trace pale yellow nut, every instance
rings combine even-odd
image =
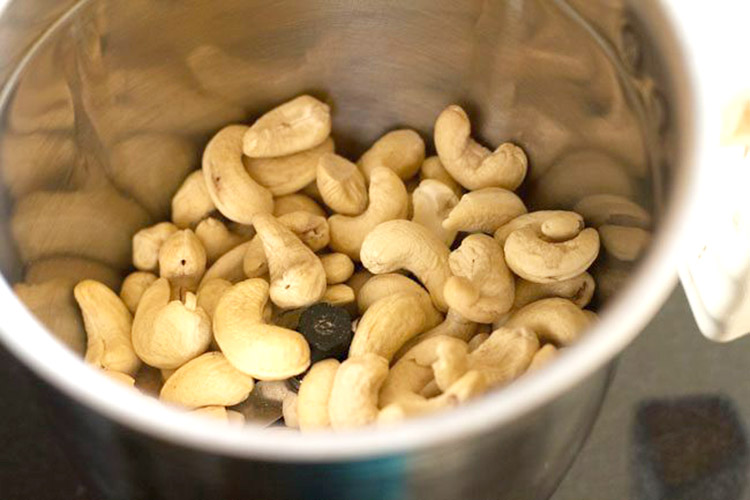
[[[119,270],[105,264],[86,258],[62,256],[53,256],[30,263],[26,268],[23,281],[28,284],[40,284],[48,281],[61,279],[73,285],[84,279],[92,279],[100,282],[113,289],[117,289],[123,281]]]
[[[119,295],[122,300],[128,308],[130,312],[134,314],[143,294],[158,278],[155,274],[141,271],[137,271],[128,275],[123,282]]]
[[[212,318],[217,304],[223,293],[232,287],[232,283],[224,279],[216,278],[217,279],[212,279],[203,284],[199,290],[197,296],[197,305],[205,311],[209,318]]]
[[[240,403],[248,397],[254,386],[254,381],[252,377],[239,371],[229,363],[224,355],[218,352],[208,352],[190,361],[175,371],[166,381],[160,393],[160,399],[166,402],[180,405],[187,408],[196,408],[206,406],[232,406]]]
[[[178,227],[169,222],[162,222],[139,231],[133,236],[132,245],[133,264],[138,270],[154,272],[158,270],[159,264],[159,255],[160,249],[164,242],[171,236],[178,231]]]
[[[236,283],[246,278],[243,266],[243,261],[248,250],[253,244],[254,239],[241,244],[229,251],[219,258],[207,269],[200,282],[199,289],[203,287],[205,283],[214,279],[224,279],[232,283]]]
[[[547,365],[559,355],[559,351],[553,344],[546,344],[535,353],[529,366],[527,371],[535,371]]]
[[[330,422],[333,429],[337,430],[365,426],[376,421],[378,414],[378,395],[381,387],[388,373],[388,363],[384,358],[372,353],[368,353],[361,356],[350,357],[339,366],[335,376],[328,404]]]
[[[466,342],[470,339],[477,333],[479,326],[476,322],[471,321],[465,318],[454,310],[449,309],[443,322],[408,341],[396,354],[393,359],[398,360],[411,348],[427,339],[439,336],[446,336],[455,338]]]
[[[386,221],[405,218],[408,211],[408,195],[401,179],[392,171],[383,167],[374,169],[369,188],[369,204],[367,210],[360,215],[353,217],[335,214],[328,219],[331,233],[330,247],[335,251],[347,254],[351,258],[358,262],[360,258],[360,250],[366,236],[379,224]]]
[[[318,301],[326,291],[326,283],[325,272],[319,258],[292,232],[271,215],[261,214],[254,219],[254,224],[261,240],[268,263],[271,282],[270,295],[271,299],[277,306],[285,308],[292,308],[308,306]]]
[[[272,325],[264,324],[263,315],[269,296],[269,284],[261,279],[250,279],[235,285],[221,296],[213,315],[213,326],[215,339],[222,351],[230,362],[241,371],[261,380],[283,380],[303,372],[308,368],[310,361],[310,350],[305,338],[295,331]]]
[[[606,251],[616,259],[625,262],[632,262],[636,260],[640,257],[651,242],[651,233],[641,228],[606,224],[598,228],[602,245]]]
[[[216,209],[208,189],[204,175],[201,169],[189,174],[172,199],[172,222],[178,227],[184,229],[189,227],[201,221]]]
[[[651,228],[651,215],[642,207],[630,199],[621,196],[610,194],[593,194],[582,199],[574,206],[574,211],[582,216],[589,226],[597,228],[606,224],[615,224],[624,226],[639,227],[645,229]]]
[[[359,297],[360,291],[366,282],[374,276],[374,275],[364,268],[360,270],[355,272],[352,276],[346,283],[349,286],[354,290],[355,296]]]
[[[344,306],[356,303],[356,298],[352,288],[344,284],[335,284],[327,287],[323,296],[320,301],[336,306]]]
[[[140,366],[141,362],[135,351],[131,338],[131,330],[133,322],[133,317],[123,302],[114,292],[104,285],[92,280],[84,280],[75,286],[74,291],[75,298],[81,310],[87,335],[87,348],[85,358],[86,362],[98,367],[131,375],[135,374]]]
[[[222,406],[208,406],[192,410],[188,413],[212,419],[218,422],[225,422],[230,425],[235,426],[243,426],[245,422],[245,416],[237,411],[229,410]]]
[[[319,204],[323,204],[324,203],[321,195],[317,187],[317,182],[312,182],[302,189],[301,194],[305,195],[312,199]]]
[[[423,226],[414,222],[403,220],[395,220],[380,224],[367,234],[362,245],[360,257],[363,265],[373,274],[382,274],[404,269],[414,274],[429,292],[436,307],[442,312],[448,309],[443,293],[445,283],[451,275],[448,259],[450,251],[447,245]]]
[[[439,157],[433,156],[425,159],[421,167],[419,176],[420,180],[432,179],[440,182],[446,185],[453,191],[457,198],[459,198],[463,195],[464,191],[463,187],[450,175],[440,161]]]
[[[482,232],[493,235],[497,229],[511,220],[528,212],[522,200],[513,192],[500,188],[483,188],[464,194],[443,223],[443,229],[466,232]]]
[[[414,294],[419,298],[421,307],[425,315],[425,329],[429,329],[434,327],[444,320],[443,316],[435,307],[428,292],[417,282],[401,274],[393,273],[372,276],[360,286],[359,290],[356,294],[359,314],[363,315],[373,304],[383,298],[400,293]]]
[[[295,193],[316,180],[317,166],[320,158],[327,153],[332,153],[334,149],[333,139],[329,138],[317,146],[308,150],[286,156],[271,158],[255,158],[243,157],[243,162],[247,171],[254,180],[268,189],[273,196],[282,196]]]
[[[273,209],[273,199],[270,191],[253,180],[245,169],[242,160],[242,138],[248,128],[241,125],[230,125],[221,130],[213,137],[204,150],[202,168],[207,189],[216,207],[224,216],[233,221],[245,224],[252,224],[253,217],[260,213],[271,213]]]
[[[301,382],[298,393],[297,410],[299,426],[302,431],[309,431],[328,428],[330,424],[328,405],[336,373],[340,365],[339,361],[332,359],[327,359],[316,363],[312,366]]]
[[[284,423],[288,428],[299,429],[298,406],[298,397],[296,393],[289,391],[282,401],[282,414],[284,421]]]
[[[350,258],[346,255],[341,253],[332,253],[320,256],[320,259],[326,275],[326,280],[329,285],[333,285],[345,282],[354,274],[354,264]]]
[[[505,327],[510,328],[526,327],[533,331],[543,341],[551,343],[561,347],[569,345],[580,337],[581,333],[591,324],[591,319],[582,310],[569,300],[560,298],[549,298],[534,302],[516,311],[505,324]]]
[[[109,377],[113,380],[117,381],[117,382],[129,387],[135,387],[135,379],[130,375],[125,373],[109,370],[102,371]]]
[[[316,183],[321,196],[325,204],[334,212],[345,215],[358,215],[365,211],[368,205],[368,193],[365,178],[357,166],[345,158],[336,154],[330,153],[321,156],[317,168]]]
[[[308,95],[302,95],[277,107],[263,115],[246,131],[242,144],[243,153],[252,158],[263,158],[284,156],[310,149],[320,144],[330,135],[331,127],[331,119],[329,106]]]
[[[501,144],[494,152],[477,143],[471,136],[471,124],[465,111],[457,105],[450,105],[440,114],[435,124],[434,141],[441,162],[452,177],[467,189],[472,190],[490,187],[498,187],[514,190],[522,183],[527,171],[528,161],[524,152],[520,147],[510,143]]]
[[[524,373],[531,363],[534,356],[539,349],[539,341],[534,332],[526,328],[501,328],[491,333],[490,337],[468,355],[469,369],[476,370],[483,374],[488,385],[492,386],[505,384],[515,379]]]
[[[172,285],[190,290],[195,290],[200,282],[206,270],[207,258],[205,249],[193,231],[189,229],[185,229],[172,234],[162,245],[159,252],[159,271],[160,277],[168,279]]]
[[[178,369],[167,369],[163,368],[159,370],[162,382],[166,382],[176,371]]]
[[[496,240],[503,246],[510,234],[519,229],[526,228],[531,228],[547,237],[554,239],[560,239],[560,233],[561,228],[570,232],[567,237],[561,239],[568,239],[577,234],[585,227],[583,219],[580,215],[574,212],[555,210],[545,210],[527,213],[519,216],[511,220],[496,230],[494,235]],[[551,228],[555,234],[546,234]]]
[[[458,230],[445,228],[443,224],[459,202],[459,200],[451,189],[440,181],[427,179],[422,181],[412,194],[412,204],[413,210],[412,221],[424,226],[432,232],[448,246],[452,245]]]
[[[402,129],[389,132],[376,141],[359,159],[358,164],[367,180],[369,181],[373,170],[378,167],[385,167],[391,169],[403,180],[409,179],[417,173],[425,158],[425,143],[418,133],[410,129]]]
[[[296,193],[275,198],[275,203],[273,215],[279,217],[292,212],[301,211],[324,217],[328,216],[324,210],[312,197],[300,193]]]
[[[489,338],[490,333],[485,332],[481,332],[474,335],[468,342],[468,352],[472,352],[476,350],[479,346]]]
[[[212,217],[209,217],[200,222],[195,229],[195,235],[200,241],[205,250],[208,264],[214,263],[217,259],[248,239],[238,234],[232,233],[223,222]]]
[[[589,273],[586,272],[569,279],[550,283],[535,283],[520,278],[516,280],[515,297],[513,307],[518,309],[538,300],[546,298],[558,297],[570,300],[580,308],[584,308],[592,299],[595,289],[595,282],[593,278]]]
[[[172,301],[159,311],[154,318],[152,338],[148,355],[145,359],[150,365],[162,368],[171,369],[181,366],[188,361],[198,356],[207,350],[212,340],[211,327],[211,319],[205,311],[197,305],[197,297],[188,291],[184,302],[178,301]]]

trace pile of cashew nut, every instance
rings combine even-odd
[[[648,243],[649,214],[633,202],[611,195],[594,195],[580,201],[575,211],[551,210],[530,212],[515,191],[527,175],[527,158],[522,148],[507,142],[491,151],[472,138],[470,120],[463,108],[452,104],[440,113],[434,127],[435,156],[425,158],[426,145],[419,134],[407,128],[386,133],[355,163],[335,153],[329,106],[311,96],[300,96],[270,111],[250,125],[230,125],[218,131],[203,150],[202,169],[189,174],[172,199],[172,219],[137,231],[132,238],[132,273],[126,277],[118,293],[100,280],[86,279],[75,284],[74,293],[86,331],[85,360],[123,382],[140,387],[138,379],[145,368],[161,370],[161,377],[143,384],[167,403],[236,424],[245,419],[233,408],[247,400],[257,383],[298,379],[298,390],[285,393],[283,408],[285,425],[303,430],[345,429],[377,423],[385,425],[409,417],[455,406],[545,365],[580,336],[597,315],[587,309],[596,285],[588,270],[598,257],[601,240],[609,252],[624,261],[637,259]],[[286,312],[302,310],[322,301],[347,310],[352,318],[353,335],[346,359],[324,359],[311,364],[311,349],[304,335],[279,320]],[[18,285],[17,292],[33,303],[32,285]]]

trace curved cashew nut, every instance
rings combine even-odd
[[[300,211],[307,212],[311,214],[323,217],[327,216],[325,210],[312,198],[304,194],[296,193],[275,198],[275,202],[273,215],[279,217],[292,212]]]
[[[200,169],[190,174],[185,180],[172,199],[172,221],[178,227],[183,229],[187,228],[203,219],[216,209],[216,207],[208,190],[204,174]]]
[[[449,309],[443,322],[408,341],[395,355],[394,359],[398,360],[411,348],[427,339],[438,336],[444,336],[453,337],[466,342],[477,333],[479,325],[475,322],[469,320],[460,315],[456,310]]]
[[[263,158],[285,156],[311,149],[320,144],[331,134],[331,119],[329,106],[308,95],[302,95],[280,105],[265,114],[254,123],[245,134],[242,143],[242,150],[244,154],[252,158]]]
[[[127,276],[123,282],[119,295],[122,300],[128,308],[130,312],[134,314],[143,294],[158,278],[153,273],[138,271]]]
[[[594,194],[581,199],[575,206],[574,211],[582,216],[588,225],[597,228],[606,224],[613,224],[637,227],[647,229],[651,227],[651,215],[642,207],[629,199],[622,196],[610,194]]]
[[[519,309],[531,303],[542,299],[556,297],[564,298],[570,300],[580,308],[584,308],[592,299],[595,289],[595,281],[589,273],[585,272],[581,274],[566,280],[548,283],[536,283],[519,278],[516,280],[515,297],[513,307]]]
[[[458,230],[444,228],[444,222],[459,201],[457,197],[451,189],[440,181],[427,179],[422,181],[412,194],[412,200],[413,212],[412,221],[426,227],[448,246],[452,245]]]
[[[169,222],[162,222],[150,227],[142,229],[133,236],[132,243],[133,264],[139,271],[156,271],[158,267],[159,252],[162,245],[168,238],[178,231],[178,227]]]
[[[325,292],[319,301],[335,306],[344,306],[356,303],[356,298],[352,288],[344,284],[335,284],[327,287]]]
[[[533,357],[527,371],[532,371],[537,370],[545,366],[559,355],[559,351],[553,344],[546,344],[539,349]]]
[[[206,271],[202,278],[199,286],[199,290],[209,281],[215,279],[224,279],[232,283],[243,281],[246,277],[243,266],[245,257],[255,238],[253,240],[240,244],[217,259]]]
[[[435,123],[434,141],[440,160],[452,177],[469,190],[479,189],[487,187],[500,187],[514,191],[522,182],[526,174],[528,162],[525,154],[521,148],[510,143],[504,143],[492,152],[471,138],[471,124],[466,112],[458,105],[451,105],[442,112]]]
[[[534,302],[516,311],[509,319],[505,325],[507,328],[524,327],[528,328],[535,332],[540,340],[560,346],[567,346],[576,340],[584,330],[590,325],[591,321],[586,313],[569,300],[560,298],[549,298]]]
[[[88,339],[85,358],[86,362],[104,369],[134,375],[142,363],[134,349],[131,339],[132,315],[120,298],[105,285],[92,280],[84,280],[75,286],[74,293],[75,298],[81,310]]]
[[[381,299],[371,305],[359,320],[349,351],[349,356],[354,357],[363,355],[367,353],[375,353],[390,361],[396,352],[409,340],[425,330],[426,318],[419,295],[411,293],[398,293]]]
[[[496,320],[511,308],[514,298],[514,278],[506,264],[503,250],[497,242],[490,236],[482,234],[471,234],[464,239],[458,249],[452,252],[449,258],[449,263],[453,276],[446,281],[444,291],[445,299],[449,306],[465,318],[480,323],[491,323]]]
[[[363,265],[371,272],[375,274],[387,273],[402,269],[408,270],[418,278],[428,290],[436,307],[442,312],[448,309],[443,293],[445,283],[451,275],[448,260],[450,249],[425,227],[414,222],[403,220],[395,220],[380,224],[367,235],[362,245],[360,257]]]
[[[208,352],[188,362],[176,370],[166,381],[160,392],[160,400],[190,408],[195,408],[207,406],[232,406],[238,404],[247,399],[254,386],[254,381],[252,377],[243,373],[235,368],[221,352]]]
[[[159,251],[159,267],[160,277],[167,278],[173,286],[193,290],[198,286],[205,272],[207,260],[206,252],[200,241],[190,229],[184,229],[176,232],[164,241]]]
[[[425,158],[425,143],[418,133],[410,129],[402,129],[386,133],[373,144],[370,149],[363,154],[358,163],[365,177],[369,181],[374,169],[378,167],[386,167],[393,171],[403,180],[409,179],[416,174]]]
[[[352,261],[347,255],[340,253],[333,253],[329,254],[323,255],[320,258],[322,264],[326,275],[326,280],[329,285],[333,285],[346,282],[354,274],[354,265]]]
[[[357,166],[344,157],[330,153],[320,157],[317,167],[316,185],[325,204],[335,212],[344,215],[358,215],[365,211],[368,205],[368,194],[365,178]]]
[[[360,215],[353,217],[341,215],[334,215],[329,218],[329,223],[331,234],[330,246],[335,251],[344,253],[354,260],[360,260],[360,250],[366,237],[377,225],[390,220],[406,218],[408,210],[408,194],[402,180],[392,171],[384,167],[379,167],[373,170],[369,190],[369,204],[367,210]]]
[[[490,234],[494,234],[497,229],[511,220],[528,212],[522,200],[514,192],[499,188],[484,188],[464,194],[443,223],[443,227],[447,230],[467,232],[482,232]]]
[[[178,300],[172,301],[159,311],[154,318],[150,349],[147,362],[152,366],[167,369],[174,369],[205,352],[208,348],[212,340],[211,325],[211,319],[205,311],[197,305],[197,298],[193,293],[187,292],[184,303]]]
[[[319,258],[290,230],[269,214],[259,214],[254,220],[254,224],[261,240],[268,263],[271,281],[270,295],[273,303],[280,307],[287,308],[305,307],[318,301],[324,294],[326,290],[326,283],[325,272]]]
[[[261,380],[282,380],[303,372],[308,368],[310,361],[310,349],[304,337],[295,331],[263,323],[264,310],[268,300],[269,284],[261,279],[250,279],[235,285],[221,296],[214,312],[213,323],[215,340],[229,361],[239,370]]]
[[[205,250],[207,259],[207,263],[212,263],[217,259],[248,239],[241,235],[232,233],[223,222],[212,217],[208,217],[199,223],[195,230],[195,235],[201,243]]]
[[[206,186],[212,200],[219,211],[230,220],[244,224],[251,224],[254,216],[260,213],[271,213],[273,209],[273,199],[270,191],[253,180],[245,169],[242,160],[242,139],[249,127],[238,125],[231,125],[222,129],[213,137],[204,150],[203,159],[203,172]]]
[[[257,158],[243,157],[244,166],[252,178],[270,191],[273,196],[280,196],[292,194],[302,189],[316,179],[316,170],[319,160],[324,154],[333,152],[335,147],[333,139],[329,138],[317,146],[308,150],[286,156],[271,158]]]
[[[303,379],[299,387],[297,407],[299,426],[302,431],[330,428],[329,402],[336,374],[340,365],[339,361],[332,359],[328,359],[317,362],[313,365]]]
[[[197,305],[205,311],[209,318],[213,318],[214,312],[219,300],[224,293],[232,287],[232,283],[224,279],[216,278],[208,281],[199,289],[197,296]]]
[[[493,386],[507,383],[523,374],[529,366],[540,345],[539,341],[534,332],[526,328],[500,328],[492,333],[489,338],[468,355],[468,363],[469,369],[476,370],[483,374],[488,385]]]
[[[413,294],[419,297],[422,310],[425,315],[425,329],[431,329],[444,320],[443,316],[435,307],[427,291],[417,282],[403,275],[394,272],[370,277],[359,289],[356,295],[359,313],[363,315],[373,304],[383,298],[401,293]]]
[[[494,235],[495,239],[504,246],[507,239],[510,234],[519,229],[529,227],[549,238],[554,239],[568,239],[579,233],[584,227],[583,218],[578,214],[574,212],[555,210],[545,210],[527,213],[519,216],[498,228]],[[564,231],[568,231],[568,234],[559,234]],[[551,235],[546,232],[551,230]]]
[[[425,158],[420,170],[420,180],[434,179],[441,182],[450,188],[455,194],[459,198],[463,195],[464,191],[462,186],[449,174],[438,157],[436,156]]]
[[[384,358],[372,353],[367,353],[360,356],[351,356],[339,366],[335,376],[328,403],[330,423],[333,429],[343,429],[372,424],[378,417],[378,397],[380,389],[388,373],[388,363]]]
[[[625,262],[632,262],[638,259],[642,254],[651,241],[651,232],[638,227],[630,227],[606,224],[599,227],[598,231],[601,237],[601,241],[606,251],[616,259]]]

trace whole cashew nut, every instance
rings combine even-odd
[[[436,155],[425,159],[420,170],[420,180],[434,179],[441,182],[450,188],[455,194],[457,198],[460,198],[464,192],[463,188],[447,171],[440,160]]]
[[[651,232],[638,227],[630,227],[606,224],[598,228],[602,244],[605,250],[616,259],[625,262],[632,262],[638,259],[651,242]]]
[[[595,289],[595,281],[589,273],[586,272],[569,279],[561,281],[548,283],[536,283],[519,278],[516,280],[515,297],[513,305],[514,309],[519,309],[531,303],[542,299],[556,297],[564,298],[570,300],[580,308],[584,308],[592,299]]]
[[[484,188],[464,194],[443,223],[443,227],[447,230],[467,232],[482,232],[490,234],[494,234],[497,229],[511,220],[528,212],[522,200],[514,192],[499,188]]]
[[[380,389],[388,373],[388,361],[373,353],[367,353],[360,356],[351,356],[339,366],[335,376],[328,403],[329,415],[331,425],[334,430],[363,426],[371,424],[378,418],[378,397]]]
[[[422,181],[412,194],[412,200],[413,212],[412,221],[424,226],[432,232],[448,246],[452,245],[458,230],[444,228],[444,222],[459,201],[453,191],[440,181],[427,179]]]
[[[404,269],[414,274],[429,292],[436,307],[442,312],[448,309],[443,293],[445,283],[451,275],[448,259],[450,252],[448,247],[425,227],[412,221],[395,220],[380,224],[367,234],[362,245],[360,256],[363,265],[373,274],[382,274]]]
[[[297,407],[299,426],[302,431],[330,428],[329,401],[333,387],[335,377],[340,365],[339,361],[332,359],[328,359],[317,362],[313,365],[303,379],[299,387]]]
[[[534,332],[526,328],[500,328],[492,333],[489,338],[476,349],[468,355],[468,365],[470,369],[478,371],[483,374],[486,381],[489,386],[501,385],[511,381],[523,374],[529,366],[540,345],[539,341]]]
[[[467,319],[480,323],[492,323],[512,308],[514,297],[514,278],[506,264],[503,250],[497,242],[490,236],[482,234],[471,234],[464,239],[458,249],[452,252],[449,258],[449,264],[453,275],[445,282],[444,295],[449,307]]]
[[[408,209],[408,195],[402,180],[392,171],[384,167],[379,167],[373,170],[369,190],[369,204],[367,210],[360,215],[353,217],[342,215],[334,215],[329,218],[329,223],[331,234],[331,248],[335,251],[347,254],[351,258],[358,261],[360,257],[360,250],[366,237],[378,224],[396,219],[402,219],[406,217]]]
[[[195,230],[195,235],[200,241],[205,250],[207,259],[207,263],[211,264],[223,255],[248,239],[238,234],[232,233],[223,222],[212,217],[208,217],[199,223]]]
[[[545,210],[527,213],[519,216],[511,220],[496,230],[494,236],[499,243],[504,246],[508,236],[516,230],[529,227],[541,232],[543,227],[547,230],[552,229],[552,234],[543,233],[545,236],[556,239],[568,239],[579,233],[584,227],[583,218],[578,214],[574,212],[555,210]],[[568,234],[561,235],[561,228],[568,231]]]
[[[201,170],[197,170],[189,175],[185,180],[172,199],[172,221],[179,228],[183,229],[188,228],[202,220],[217,208],[216,207],[208,190],[204,174]]]
[[[206,269],[207,258],[205,249],[193,231],[186,229],[174,233],[164,241],[159,251],[159,269],[160,277],[168,279],[173,286],[190,290],[195,290],[200,282]]]
[[[142,229],[133,236],[132,243],[133,264],[139,271],[156,271],[158,267],[159,252],[162,245],[168,238],[178,231],[178,227],[169,222],[162,222],[150,227]]]
[[[434,327],[444,320],[443,316],[435,307],[427,291],[417,282],[403,275],[394,272],[370,277],[360,288],[356,294],[359,314],[363,315],[372,305],[381,299],[401,293],[414,294],[420,299],[421,308],[425,315],[425,328],[429,329]]]
[[[593,194],[582,199],[574,206],[574,211],[582,216],[588,225],[597,228],[606,224],[613,224],[636,227],[647,229],[651,227],[651,215],[642,207],[629,199],[622,196],[610,194]]]
[[[265,158],[289,155],[314,148],[326,140],[331,131],[331,119],[329,106],[308,95],[302,95],[276,107],[259,118],[247,131],[242,142],[242,150],[244,154],[252,158]]]
[[[119,295],[132,314],[134,314],[143,294],[158,278],[154,273],[138,271],[127,276],[123,282]]]
[[[443,322],[408,341],[395,355],[394,359],[398,360],[410,349],[416,345],[432,337],[443,336],[453,337],[466,342],[470,339],[477,333],[479,325],[475,322],[469,320],[465,318],[453,309],[449,309]]]
[[[491,187],[500,187],[514,191],[522,183],[527,171],[528,160],[522,149],[510,143],[504,143],[492,152],[471,138],[471,124],[466,112],[458,105],[451,105],[442,112],[435,123],[434,141],[441,162],[454,179],[469,190]]]
[[[536,333],[540,340],[563,347],[569,345],[576,340],[585,329],[590,325],[591,321],[585,312],[569,300],[561,298],[551,298],[540,300],[525,306],[514,313],[505,324],[506,328],[527,327]]]
[[[197,296],[197,305],[205,311],[209,318],[213,318],[214,312],[219,300],[224,293],[232,287],[232,283],[224,279],[217,278],[207,281],[199,290]]]
[[[326,205],[337,213],[345,215],[358,215],[365,211],[368,205],[368,193],[365,178],[357,166],[345,158],[335,154],[330,153],[321,156],[317,168],[316,183],[321,196]]]
[[[271,213],[273,209],[273,198],[269,190],[254,181],[245,169],[242,160],[242,139],[249,127],[238,125],[230,125],[219,131],[211,140],[206,147],[203,156],[203,172],[206,186],[212,200],[219,211],[230,220],[244,224],[251,224],[255,215],[261,213]]]
[[[235,285],[221,296],[213,314],[213,326],[215,339],[225,356],[237,369],[260,380],[283,380],[303,372],[307,369],[310,363],[310,349],[304,337],[297,332],[273,325],[264,324],[263,316],[269,293],[269,284],[261,279],[250,279]]]
[[[193,293],[187,292],[184,303],[178,300],[172,301],[159,311],[154,318],[150,349],[146,358],[147,363],[152,366],[165,369],[174,369],[205,352],[208,348],[212,340],[211,319],[205,311],[197,305],[197,298]]]
[[[243,266],[245,257],[255,238],[237,246],[220,257],[208,268],[200,282],[199,290],[209,281],[216,279],[224,279],[232,283],[236,283],[245,279],[246,277]]]
[[[346,306],[355,304],[356,298],[353,289],[345,284],[335,284],[327,287],[325,292],[320,301],[336,306]]]
[[[311,214],[323,217],[327,216],[325,210],[312,198],[304,194],[296,193],[275,198],[275,203],[273,215],[279,217],[292,212],[300,211],[307,212]]]
[[[369,181],[374,169],[378,167],[386,167],[393,171],[404,181],[410,179],[417,173],[425,158],[425,143],[418,133],[410,129],[402,129],[389,132],[376,141],[369,150],[363,154],[358,163],[365,177]]]

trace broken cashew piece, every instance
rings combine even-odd
[[[488,386],[494,386],[508,383],[523,374],[529,366],[534,356],[538,352],[540,343],[535,333],[527,328],[501,328],[493,332],[487,340],[482,343],[472,352],[468,356],[468,363],[469,369],[476,370],[483,374]]]
[[[427,179],[422,181],[412,194],[413,215],[411,220],[427,228],[448,246],[452,245],[458,230],[444,228],[443,224],[459,201],[454,192],[447,186],[440,181]]]
[[[516,280],[515,297],[513,305],[514,309],[519,309],[531,303],[542,299],[556,297],[564,298],[570,300],[580,308],[584,308],[592,299],[595,289],[595,282],[592,276],[587,272],[583,273],[570,279],[548,283],[536,283],[519,278]]]
[[[212,217],[208,217],[199,223],[195,230],[195,235],[200,241],[205,250],[208,264],[212,263],[232,249],[244,242],[248,239],[240,235],[232,233],[223,222]]]
[[[388,362],[383,358],[373,353],[367,353],[360,356],[351,356],[339,366],[335,376],[328,403],[329,416],[331,425],[334,430],[344,429],[369,425],[377,420],[378,412],[378,397],[380,389],[388,373]]]
[[[562,347],[569,345],[580,337],[581,333],[590,325],[591,321],[586,313],[569,300],[561,298],[549,298],[534,302],[516,311],[504,325],[508,328],[525,327],[535,332],[540,340]]]
[[[368,205],[368,193],[365,178],[357,166],[345,158],[336,154],[330,153],[321,156],[317,167],[316,184],[325,204],[335,212],[339,214],[354,216],[363,213]]]
[[[351,259],[346,255],[342,253],[333,253],[320,256],[320,259],[326,275],[326,280],[329,285],[333,285],[346,282],[354,273],[354,265]]]
[[[242,141],[242,150],[244,154],[252,158],[264,158],[284,156],[293,154],[313,148],[319,145],[331,134],[331,119],[329,106],[308,95],[302,95],[276,107],[262,116],[247,130]]]
[[[143,294],[158,278],[155,274],[141,271],[137,271],[132,273],[125,278],[121,287],[119,295],[132,314],[134,314]]]
[[[169,222],[162,222],[150,227],[140,230],[133,236],[132,243],[133,264],[139,271],[156,271],[158,267],[159,252],[162,245],[168,238],[178,231],[177,226]]]
[[[214,312],[213,319],[214,336],[220,348],[230,362],[239,370],[261,380],[283,380],[303,372],[307,369],[310,363],[310,349],[304,337],[295,331],[264,323],[264,312],[269,296],[269,284],[263,279],[250,279],[235,285],[221,296]]]
[[[74,289],[74,296],[81,310],[88,339],[85,361],[90,364],[108,370],[134,375],[141,365],[141,361],[136,354],[131,338],[132,316],[127,307],[117,295],[105,285],[92,280],[84,280],[76,285]]]
[[[468,232],[482,232],[493,235],[497,229],[511,220],[528,212],[522,200],[514,192],[499,188],[483,188],[464,194],[442,224],[445,230]]]
[[[272,213],[274,203],[270,191],[253,180],[245,169],[242,160],[242,139],[248,127],[241,125],[231,125],[222,129],[213,137],[204,150],[202,168],[207,189],[217,209],[230,220],[244,224],[252,224],[253,218],[258,213]]]
[[[629,199],[622,196],[610,194],[594,194],[581,199],[574,207],[574,211],[582,216],[588,225],[597,228],[606,224],[612,224],[649,229],[651,225],[651,215],[641,206]]]
[[[376,302],[383,298],[401,293],[414,294],[419,298],[422,310],[425,315],[425,329],[433,328],[443,321],[443,316],[435,307],[428,292],[417,282],[403,275],[394,272],[370,277],[360,288],[356,295],[360,317]]]
[[[428,290],[437,309],[441,311],[447,311],[447,305],[443,293],[445,283],[451,275],[448,259],[450,251],[447,245],[425,227],[412,221],[396,220],[380,224],[367,234],[362,245],[360,257],[363,265],[373,274],[383,274],[403,269],[413,273]]]
[[[545,366],[557,357],[560,351],[552,344],[546,344],[539,349],[533,357],[527,371],[535,371]]]
[[[209,193],[204,174],[201,170],[197,170],[189,175],[185,180],[172,199],[172,221],[179,228],[183,229],[188,228],[202,220],[217,208],[216,207]]]
[[[297,405],[297,411],[299,426],[302,431],[318,430],[330,427],[330,421],[328,405],[336,374],[340,365],[339,361],[332,359],[328,359],[317,362],[313,365],[303,379],[299,387]]]
[[[361,248],[366,236],[379,224],[396,219],[402,219],[407,216],[408,208],[408,194],[402,180],[392,171],[384,167],[379,167],[373,170],[369,190],[369,204],[367,209],[360,215],[353,217],[335,214],[328,219],[331,233],[330,247],[335,251],[346,254],[355,261],[359,261]]]
[[[404,182],[416,175],[425,158],[425,143],[418,133],[410,129],[401,129],[386,133],[373,144],[369,150],[365,152],[359,160],[358,165],[365,177],[369,182],[373,170],[378,167],[385,167],[395,172]]]
[[[630,227],[606,224],[599,227],[598,230],[601,237],[601,242],[605,250],[617,260],[625,262],[632,262],[638,259],[651,242],[651,232],[638,227]]]
[[[450,105],[440,114],[435,124],[434,141],[440,161],[453,178],[466,188],[472,190],[490,187],[498,187],[514,190],[522,183],[527,171],[528,160],[523,150],[514,144],[504,143],[493,152],[476,142],[471,136],[471,124],[466,112],[458,105]]]
[[[175,232],[163,243],[159,251],[159,269],[160,277],[168,279],[173,286],[179,289],[195,290],[200,282],[206,269],[207,258],[205,249],[193,231],[188,229]]]
[[[279,217],[292,212],[300,211],[307,212],[311,214],[323,217],[327,216],[325,211],[314,199],[304,194],[296,193],[275,198],[275,202],[273,215]]]
[[[248,397],[254,386],[254,381],[252,377],[243,373],[235,368],[221,352],[208,352],[188,362],[176,370],[165,382],[160,394],[160,399],[166,402],[180,405],[189,408],[196,408],[206,406],[232,406],[240,403]]]

